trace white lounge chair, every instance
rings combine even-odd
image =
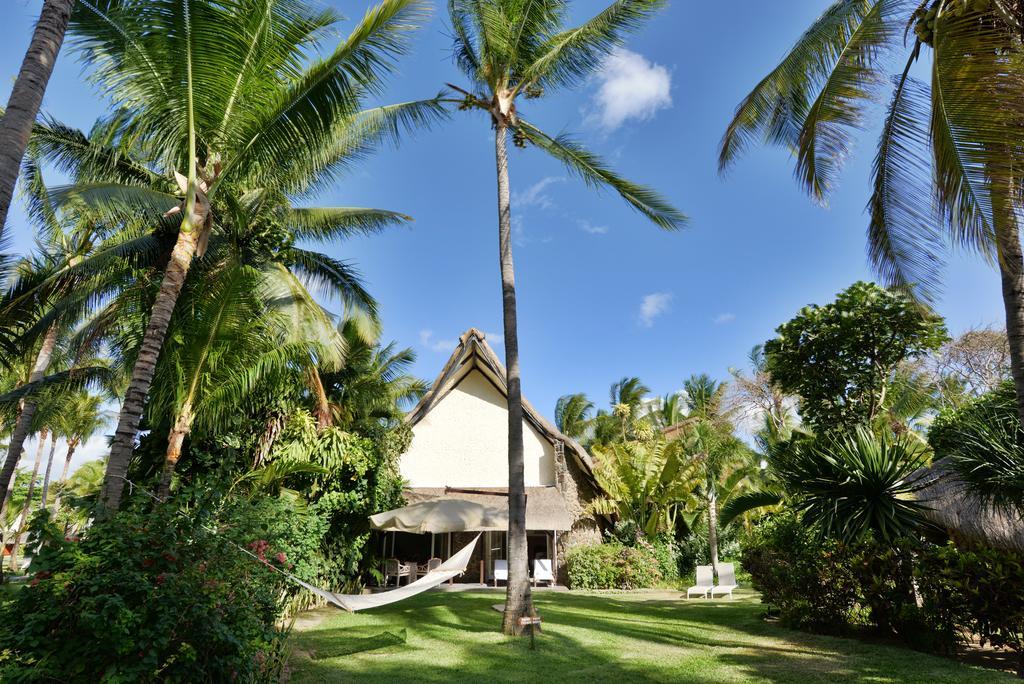
[[[536,559],[534,563],[533,582],[535,586],[539,582],[548,581],[552,587],[556,582],[552,570],[552,559]]]
[[[713,570],[711,565],[701,565],[696,567],[696,584],[687,590],[687,599],[695,594],[706,598],[713,587]]]
[[[734,565],[731,563],[723,563],[718,565],[719,584],[710,589],[710,597],[714,598],[717,593],[723,596],[728,595],[731,600],[733,590],[738,587],[736,582]]]
[[[493,579],[495,588],[497,585],[498,581],[505,581],[507,584],[508,578],[508,565],[507,560],[495,560],[494,563]]]
[[[407,585],[411,577],[411,569],[409,565],[403,564],[398,560],[393,558],[385,560],[384,586],[386,587],[390,577],[396,578],[396,586],[400,585],[402,576],[407,578]]]

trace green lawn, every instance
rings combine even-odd
[[[501,593],[431,593],[366,613],[349,615],[331,607],[306,613],[297,621],[291,642],[294,650],[290,663],[294,682],[483,682],[562,681],[657,682],[832,682],[839,681],[949,683],[1017,681],[1016,677],[901,648],[801,633],[763,622],[759,616],[762,609],[756,595],[742,591],[734,601],[680,600],[677,593],[540,593],[535,601],[544,621],[544,634],[538,637],[536,651],[530,652],[528,639],[508,639],[495,632],[501,616],[490,607],[504,599]]]

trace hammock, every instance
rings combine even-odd
[[[337,594],[313,586],[293,576],[288,576],[296,583],[323,598],[327,601],[349,612],[364,610],[404,600],[435,587],[465,572],[480,535],[437,568],[418,580],[392,590],[373,594]]]

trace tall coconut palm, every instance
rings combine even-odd
[[[849,150],[852,135],[867,123],[871,102],[889,90],[889,103],[874,161],[868,242],[869,261],[888,284],[908,286],[927,300],[937,295],[943,253],[956,246],[977,252],[999,265],[1019,415],[1024,422],[1024,267],[1018,223],[1022,206],[1019,188],[1024,159],[1024,5],[1018,0],[836,0],[806,31],[782,61],[740,104],[721,145],[720,168],[727,169],[748,146],[759,141],[785,146],[795,152],[797,180],[814,199],[825,202]],[[914,77],[913,66],[920,61],[930,70],[928,83]]]
[[[360,111],[364,99],[377,93],[407,45],[407,38],[423,16],[421,0],[384,0],[370,9],[350,34],[322,59],[306,59],[340,18],[332,11],[286,0],[240,0],[228,4],[193,0],[106,0],[77,6],[71,24],[76,47],[92,70],[92,76],[119,108],[132,112],[131,133],[153,149],[162,178],[177,180],[178,193],[164,211],[179,220],[175,243],[150,313],[112,444],[103,496],[109,510],[118,508],[128,465],[157,362],[176,303],[195,255],[202,255],[218,214],[233,211],[227,196],[262,191],[301,197],[310,194],[385,138],[395,136],[403,126],[416,126],[440,114],[437,101],[413,102]],[[327,234],[338,225],[338,210],[324,210],[311,217]]]
[[[34,123],[39,112],[43,96],[60,50],[72,11],[74,0],[44,0],[42,9],[6,108],[0,116],[0,238],[2,236],[17,180],[22,159],[28,145]]]
[[[526,542],[521,389],[516,310],[516,295],[512,248],[510,191],[507,146],[510,131],[517,146],[535,146],[554,157],[590,185],[612,187],[633,207],[664,230],[678,229],[686,218],[653,191],[618,177],[602,160],[565,135],[550,136],[526,120],[518,109],[520,99],[536,99],[557,89],[575,86],[596,70],[627,33],[639,27],[665,3],[660,0],[618,0],[584,24],[567,29],[568,0],[448,0],[449,16],[453,28],[455,60],[469,82],[467,88],[452,86],[464,96],[459,108],[484,112],[495,133],[498,213],[498,242],[502,289],[504,340],[508,394],[509,523],[508,536],[509,577],[502,630],[509,634],[522,632],[518,619],[532,611]]]

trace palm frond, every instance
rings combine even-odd
[[[676,209],[657,192],[644,186],[638,185],[619,176],[598,157],[564,134],[554,138],[520,118],[519,127],[529,141],[563,163],[570,172],[577,175],[592,187],[608,187],[616,191],[624,200],[658,226],[666,230],[676,230],[682,228],[689,219]]]
[[[360,234],[370,234],[377,233],[392,225],[411,222],[412,218],[406,215],[391,211],[377,209],[338,207],[324,207],[322,208],[294,208],[285,213],[284,220],[296,239],[323,241],[341,239]]]

